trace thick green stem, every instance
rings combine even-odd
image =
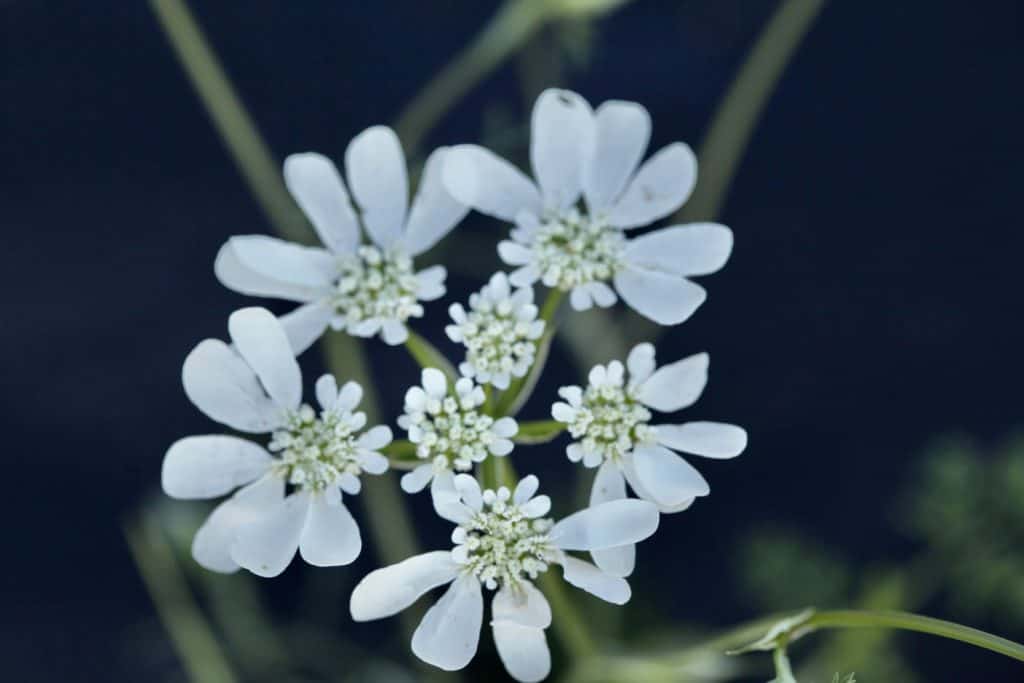
[[[564,297],[564,293],[558,289],[550,289],[540,311],[539,317],[544,320],[547,328],[552,328],[554,318]]]
[[[906,612],[882,610],[865,611],[857,610],[834,610],[815,613],[804,625],[811,628],[883,628],[907,630],[934,635],[962,642],[995,652],[1020,661],[1024,661],[1024,645],[983,631],[951,622]]]
[[[459,100],[471,87],[492,71],[542,26],[549,14],[544,2],[536,0],[510,0],[501,6],[498,12],[468,46],[464,49],[430,81],[410,103],[399,118],[395,127],[407,153],[411,155],[418,147],[427,133],[453,104]]]
[[[146,512],[141,517],[125,524],[124,531],[130,551],[159,617],[186,669],[191,680],[218,683],[234,683],[238,680],[187,585],[171,547],[158,523]]]
[[[291,198],[280,177],[280,165],[276,162],[244,107],[184,0],[151,0],[151,5],[179,61],[252,193],[267,216],[284,238],[294,241],[308,240],[311,236],[307,222]]]

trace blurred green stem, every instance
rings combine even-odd
[[[542,26],[549,13],[545,3],[538,0],[507,0],[479,34],[417,94],[400,116],[395,127],[408,155],[418,148],[427,133],[451,106],[461,98],[472,86],[491,72]]]
[[[1024,645],[1006,639],[983,631],[952,622],[900,611],[882,610],[834,610],[817,612],[801,626],[819,629],[854,628],[882,628],[906,630],[933,635],[959,641],[998,653],[1024,662]]]
[[[175,53],[247,184],[268,218],[286,240],[299,241],[308,240],[309,234],[305,219],[290,197],[280,179],[279,164],[275,161],[228,79],[216,56],[208,44],[184,0],[150,0],[151,5]]]
[[[714,220],[720,210],[756,124],[790,60],[825,3],[825,0],[783,0],[759,36],[713,116],[709,129],[699,150],[700,174],[694,193],[672,221]]]
[[[233,683],[238,680],[220,646],[189,589],[169,543],[158,523],[146,512],[142,512],[138,518],[125,523],[124,532],[132,556],[153,602],[157,613],[187,671],[191,680],[215,683]]]

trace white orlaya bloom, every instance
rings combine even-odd
[[[349,381],[339,389],[332,375],[321,376],[315,386],[320,412],[301,402],[302,385],[300,371],[282,325],[268,310],[249,308],[233,312],[228,321],[233,346],[212,338],[200,342],[184,361],[183,382],[187,396],[207,416],[233,429],[252,434],[272,434],[266,448],[248,440],[228,435],[190,436],[177,441],[167,450],[162,469],[162,488],[169,496],[181,499],[209,499],[240,489],[215,509],[193,537],[192,555],[199,564],[216,572],[233,572],[242,567],[265,578],[282,573],[298,550],[305,561],[318,567],[350,564],[361,552],[359,527],[342,501],[342,493],[358,494],[362,473],[380,474],[388,469],[388,460],[377,451],[392,441],[388,426],[376,426],[364,431],[366,415],[356,410],[363,393],[359,384]]]
[[[651,224],[679,209],[690,195],[697,178],[697,160],[688,146],[678,141],[663,148],[640,166],[650,135],[650,116],[639,103],[607,101],[594,111],[583,97],[570,91],[550,89],[540,94],[532,113],[530,158],[536,185],[511,164],[478,145],[462,145],[450,148],[443,170],[444,183],[453,197],[481,212],[515,224],[510,240],[499,243],[498,253],[507,264],[518,267],[511,275],[513,285],[541,283],[570,293],[570,303],[575,310],[612,306],[619,296],[636,311],[662,326],[684,322],[706,299],[706,290],[687,278],[712,273],[724,266],[732,249],[733,235],[727,227],[713,223],[674,225],[628,240],[625,231]]]
[[[506,487],[483,491],[473,477],[460,473],[454,481],[458,496],[437,509],[441,516],[457,525],[452,535],[454,550],[425,553],[370,573],[353,590],[349,607],[354,621],[379,619],[401,612],[429,590],[450,583],[446,592],[426,613],[412,637],[412,650],[421,660],[448,671],[464,668],[476,653],[483,617],[483,587],[496,591],[492,601],[491,628],[497,650],[509,674],[518,681],[540,681],[550,673],[550,656],[544,631],[551,623],[550,606],[533,581],[552,564],[560,564],[567,582],[609,602],[624,605],[632,594],[624,578],[611,576],[587,562],[569,555],[567,551],[596,551],[639,542],[656,532],[659,520],[658,508],[645,500],[623,499],[593,506],[556,522],[546,518],[552,504],[547,496],[535,496],[539,481],[532,475],[521,480],[512,493]]]
[[[458,366],[461,374],[481,384],[490,384],[499,389],[508,389],[512,377],[524,377],[534,362],[538,340],[543,334],[545,326],[544,320],[538,318],[538,307],[533,303],[534,295],[532,287],[524,286],[513,291],[506,273],[499,272],[494,274],[480,292],[469,295],[469,312],[459,303],[452,304],[448,310],[454,323],[445,327],[446,333],[451,340],[464,345],[467,350],[466,360]]]
[[[244,294],[295,301],[304,304],[281,319],[298,354],[322,335],[328,326],[362,338],[379,334],[388,345],[402,344],[408,336],[406,320],[424,315],[421,301],[434,301],[445,294],[446,269],[439,264],[414,273],[412,258],[430,249],[464,217],[468,209],[453,199],[441,183],[441,171],[447,148],[438,148],[428,157],[416,197],[408,208],[408,182],[405,158],[396,135],[389,127],[377,126],[368,128],[353,139],[344,153],[349,190],[360,211],[358,218],[346,186],[332,161],[317,153],[289,155],[284,164],[284,178],[290,192],[320,237],[323,247],[307,247],[263,235],[234,236],[220,249],[215,264],[215,274],[226,287]],[[360,222],[371,240],[369,244],[361,244]]]
[[[416,493],[430,485],[435,507],[443,496],[454,493],[454,472],[464,472],[491,456],[505,456],[514,448],[511,438],[518,432],[518,425],[512,417],[492,418],[481,410],[486,398],[482,388],[466,377],[459,378],[449,392],[449,382],[444,373],[436,368],[425,368],[421,374],[421,386],[413,386],[405,393],[404,412],[398,419],[398,425],[408,432],[409,440],[416,445],[416,456],[425,462],[401,477],[401,487],[408,493]]]
[[[696,498],[707,495],[711,490],[702,475],[675,451],[711,458],[723,459],[738,456],[747,446],[747,433],[738,426],[716,422],[698,421],[679,424],[650,424],[654,412],[675,412],[696,403],[706,385],[709,360],[707,353],[700,353],[656,369],[654,346],[648,343],[641,343],[632,349],[627,359],[628,379],[620,361],[595,366],[590,372],[586,389],[576,386],[561,387],[559,394],[565,401],[553,403],[552,411],[554,419],[567,425],[574,441],[565,448],[570,460],[598,470],[593,484],[590,502],[594,505],[625,498],[627,481],[637,495],[656,504],[662,513],[679,512],[689,507]],[[625,547],[594,553],[595,562],[607,572],[627,577],[634,567],[634,548]]]

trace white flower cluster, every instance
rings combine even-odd
[[[530,158],[536,183],[482,147],[465,144],[430,154],[410,207],[404,155],[392,130],[378,125],[359,134],[345,150],[345,181],[329,159],[314,153],[292,155],[284,163],[284,180],[324,246],[306,247],[259,235],[231,237],[216,257],[215,274],[237,292],[298,302],[301,306],[279,319],[261,307],[238,310],[227,321],[232,344],[208,338],[186,357],[182,377],[188,398],[207,416],[241,433],[270,435],[264,445],[237,436],[193,436],[172,444],[164,459],[162,481],[166,494],[187,500],[233,494],[218,506],[194,536],[195,561],[216,572],[244,568],[263,577],[283,573],[297,552],[311,565],[336,566],[353,562],[362,549],[360,530],[341,498],[361,493],[361,476],[402,468],[401,489],[412,495],[430,486],[432,508],[454,526],[451,549],[425,553],[368,573],[352,592],[349,611],[357,622],[399,613],[431,589],[449,585],[413,634],[412,650],[420,659],[446,670],[462,669],[475,655],[483,622],[483,589],[493,591],[490,626],[497,650],[509,674],[518,681],[541,681],[552,667],[545,633],[553,615],[536,581],[557,565],[566,582],[615,605],[628,602],[637,544],[657,531],[661,513],[679,512],[710,491],[707,481],[676,452],[715,458],[732,458],[746,447],[746,433],[736,426],[712,422],[652,424],[655,413],[680,411],[696,402],[707,380],[708,356],[701,353],[657,369],[653,345],[638,344],[625,359],[593,367],[584,386],[562,386],[550,411],[555,421],[518,421],[513,416],[537,385],[563,292],[574,310],[612,306],[619,298],[655,322],[673,326],[691,316],[706,295],[689,277],[718,271],[731,252],[732,234],[725,226],[707,223],[672,226],[634,237],[627,233],[674,212],[687,198],[696,180],[696,160],[683,143],[670,144],[641,165],[650,133],[649,116],[638,104],[614,101],[594,109],[576,93],[552,89],[541,94],[533,111]],[[360,385],[324,375],[314,385],[319,411],[302,402],[302,378],[296,358],[329,328],[408,347],[423,367],[419,383],[406,389],[402,414],[395,420],[408,439],[394,442],[388,426],[367,427]],[[513,273],[497,273],[465,304],[451,303],[446,335],[465,350],[457,369],[406,325],[426,314],[424,303],[444,296],[446,269],[438,264],[416,272],[413,262],[453,229],[471,208],[516,224],[497,249]],[[572,438],[565,451],[571,461],[597,470],[588,507],[555,522],[536,476],[517,477],[506,457],[520,444],[549,441],[562,427]],[[550,289],[542,309],[534,301],[537,284]],[[594,565],[572,554],[591,553]]]
[[[458,302],[448,309],[455,324],[446,326],[446,334],[452,341],[463,343],[467,349],[466,359],[459,367],[462,374],[481,383],[489,383],[498,389],[508,389],[512,377],[522,378],[532,366],[536,353],[537,341],[543,334],[546,322],[537,319],[538,308],[533,304],[533,288],[525,287],[512,292],[507,275],[499,272],[493,275],[488,284],[469,298],[469,313]]]

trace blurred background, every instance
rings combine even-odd
[[[340,160],[350,138],[370,124],[397,124],[414,167],[437,145],[478,141],[523,164],[532,99],[547,86],[571,87],[595,104],[611,98],[643,102],[653,117],[652,149],[682,139],[700,153],[701,179],[683,219],[718,219],[734,229],[736,250],[724,271],[702,280],[711,297],[691,320],[659,338],[660,359],[711,351],[711,383],[688,418],[732,421],[748,428],[751,446],[738,460],[700,463],[714,491],[685,514],[664,518],[661,533],[641,547],[631,606],[612,611],[579,594],[605,650],[678,658],[673,681],[764,681],[772,677],[768,656],[685,655],[691,645],[752,617],[810,606],[908,609],[1024,640],[1024,472],[1020,193],[1024,170],[1024,7],[1017,1],[876,3],[800,0],[704,0],[534,3],[444,2],[193,2],[190,9],[235,91],[225,90],[179,2],[51,2],[0,0],[0,168],[3,410],[6,522],[0,629],[0,679],[15,681],[256,681],[421,680],[396,620],[355,629],[345,609],[352,585],[380,561],[371,546],[352,567],[318,571],[297,562],[278,580],[213,576],[190,561],[187,543],[209,508],[162,498],[158,476],[164,451],[178,437],[218,429],[189,404],[180,386],[180,362],[200,338],[225,336],[227,314],[250,301],[219,286],[211,268],[217,248],[232,234],[306,230],[292,207],[275,199],[277,164],[290,152],[316,150]],[[858,681],[1023,681],[1019,662],[928,636],[867,631],[813,634],[790,650],[801,683],[816,683],[855,671]],[[551,361],[547,392],[657,331],[628,315],[594,312],[576,317]],[[506,227],[474,214],[429,258],[449,264],[449,301],[462,299],[499,265],[493,246]],[[417,370],[403,350],[365,344],[385,418],[392,421]],[[517,467],[538,472],[548,489],[586,490],[558,443],[517,451]],[[446,532],[420,499],[409,499],[422,548],[444,547]],[[502,676],[487,635],[463,681]],[[434,304],[419,331],[443,347],[444,305]],[[314,349],[303,360],[308,379],[322,371],[325,359]],[[543,419],[549,396],[536,396],[523,415]],[[172,44],[198,79],[200,97]]]

